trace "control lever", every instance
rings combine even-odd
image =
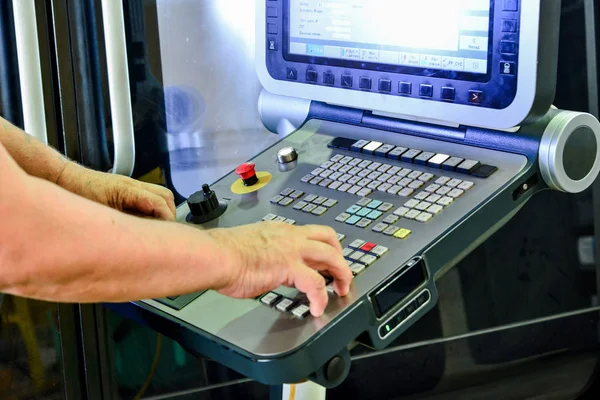
[[[190,212],[186,219],[188,222],[196,224],[202,224],[213,220],[221,216],[227,210],[227,203],[219,201],[215,193],[208,184],[202,184],[202,191],[194,192],[188,199],[188,205]]]

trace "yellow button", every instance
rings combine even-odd
[[[401,239],[406,239],[411,233],[411,231],[403,228],[399,230],[394,234],[394,237]]]

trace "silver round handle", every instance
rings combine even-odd
[[[296,161],[298,158],[298,154],[296,150],[292,147],[287,147],[280,149],[277,154],[277,158],[279,163],[284,164],[290,163]]]

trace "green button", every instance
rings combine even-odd
[[[383,202],[378,200],[374,200],[370,202],[367,207],[372,209],[376,209],[383,204]]]
[[[354,214],[360,210],[361,210],[361,207],[356,205],[354,205],[352,206],[345,211],[349,214]]]
[[[356,212],[356,216],[357,215],[361,217],[365,217],[372,211],[368,208],[363,208]]]
[[[383,214],[382,212],[374,210],[375,211],[371,211],[367,216],[367,218],[374,220],[375,220],[382,216]]]
[[[353,225],[354,225],[362,219],[358,216],[354,215],[352,216],[346,220],[346,224]]]

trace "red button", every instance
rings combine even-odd
[[[367,243],[361,247],[361,250],[366,252],[370,252],[375,246],[376,248],[376,244],[368,242],[369,243]]]
[[[253,163],[244,163],[237,167],[235,171],[236,174],[239,175],[242,180],[245,180],[255,175],[255,164]]]

